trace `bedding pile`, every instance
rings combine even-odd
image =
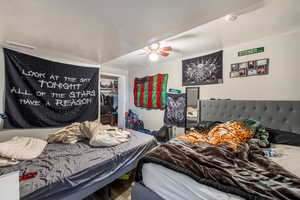
[[[236,151],[246,142],[250,141],[257,144],[261,147],[266,147],[269,145],[268,138],[268,132],[262,126],[260,122],[253,120],[246,120],[242,121],[227,121],[229,122],[219,124],[215,122],[206,125],[211,128],[211,124],[216,125],[210,129],[208,128],[201,131],[195,130],[185,135],[177,137],[179,140],[183,140],[190,143],[196,144],[200,142],[205,142],[212,145],[217,146],[221,144],[226,143],[230,147]]]
[[[18,137],[16,136],[10,140],[5,142],[0,143],[0,166],[4,166],[18,164],[18,161],[23,160],[31,160],[39,156],[43,151],[47,144],[47,142],[43,140],[37,138],[27,137]]]
[[[101,147],[105,147],[114,146],[120,144],[129,140],[130,132],[114,127],[107,125],[103,125],[97,122],[91,122],[87,121],[82,123],[74,123],[64,128],[53,134],[49,134],[48,141],[50,143],[57,143],[74,144],[79,141],[85,138],[89,139],[89,144],[92,146]]]
[[[235,122],[231,121],[223,124],[218,124],[205,131],[205,133],[199,134],[194,131],[187,136],[177,138],[159,146],[146,154],[140,161],[138,165],[137,177],[137,181],[142,181],[142,172],[143,164],[148,163],[155,163],[189,176],[198,182],[225,192],[237,195],[247,199],[265,199],[269,200],[278,199],[300,199],[300,179],[295,175],[287,171],[279,165],[264,156],[264,152],[259,146],[266,145],[265,141],[267,134],[258,123],[252,121],[247,123]],[[253,126],[250,130],[249,125]]]

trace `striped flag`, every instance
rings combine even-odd
[[[164,109],[166,105],[167,92],[167,88],[168,74],[156,74],[158,75],[144,77],[142,78],[135,78],[134,83],[134,103],[137,107],[141,107],[153,109]]]

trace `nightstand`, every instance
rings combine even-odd
[[[0,199],[3,200],[18,200],[20,199],[19,188],[19,171],[10,173],[0,176]]]

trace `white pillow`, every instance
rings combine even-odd
[[[46,146],[47,142],[41,139],[29,137],[20,137],[16,136],[10,140],[5,142],[0,143],[0,157],[1,157],[18,160],[29,160],[33,159],[37,157],[41,154],[43,150]]]

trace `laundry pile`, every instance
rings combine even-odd
[[[82,123],[74,123],[70,125],[65,127],[57,132],[49,135],[48,140],[49,143],[57,143],[74,144],[79,141],[83,139],[89,139],[89,145],[97,147],[105,147],[114,146],[129,140],[130,132],[108,125],[103,125],[95,121],[91,122],[87,121]]]

